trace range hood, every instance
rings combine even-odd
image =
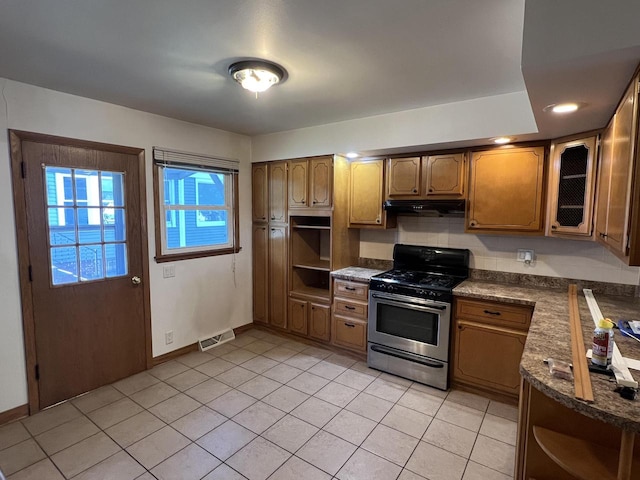
[[[386,211],[393,213],[404,214],[408,213],[441,216],[454,216],[459,217],[464,216],[465,208],[465,200],[388,200],[384,202],[383,207]]]

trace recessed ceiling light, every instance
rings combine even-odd
[[[496,137],[491,139],[494,143],[499,144],[506,144],[511,142],[515,139],[511,137],[506,137],[502,136],[504,137]]]
[[[285,74],[284,69],[274,63],[262,60],[251,60],[247,61],[242,61],[234,63],[229,66],[229,75],[244,88],[255,93],[264,92],[272,86],[281,82]]]
[[[552,104],[545,107],[543,111],[547,112],[550,111],[557,114],[570,113],[574,112],[579,109],[581,105],[577,103],[561,103],[557,104]]]
[[[347,154],[346,152],[346,157],[350,159],[354,159],[359,157],[359,154],[355,152],[348,152]]]

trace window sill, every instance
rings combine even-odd
[[[155,258],[156,263],[164,263],[168,262],[192,259],[214,256],[225,255],[237,253],[241,251],[242,247],[231,248],[194,252],[173,254],[157,255]]]

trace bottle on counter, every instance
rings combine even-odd
[[[610,366],[613,353],[613,323],[608,319],[601,319],[598,323],[594,331],[592,351],[592,363],[604,367]]]

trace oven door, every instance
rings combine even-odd
[[[450,313],[451,307],[448,303],[374,291],[370,291],[369,298],[368,342],[386,346],[439,360],[448,363],[450,324]]]

